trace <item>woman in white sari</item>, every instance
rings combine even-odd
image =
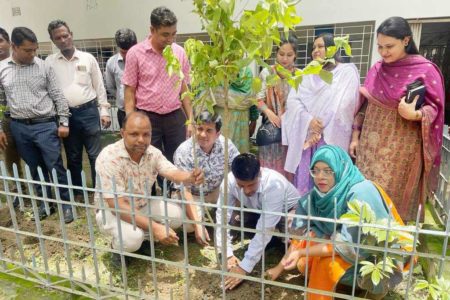
[[[297,91],[291,90],[287,102],[287,109],[282,118],[282,132],[283,144],[288,146],[285,165],[285,171],[293,175],[293,182],[302,196],[314,187],[309,175],[309,167],[311,159],[317,149],[321,146],[327,144],[339,146],[344,149],[348,149],[351,137],[354,115],[359,107],[359,95],[358,91],[360,84],[359,72],[353,63],[340,63],[338,54],[334,65],[329,63],[323,68],[333,73],[333,80],[331,84],[327,84],[317,75],[305,76]],[[312,54],[313,59],[324,59],[326,54],[326,47],[334,45],[334,36],[327,33],[319,36],[315,39]]]

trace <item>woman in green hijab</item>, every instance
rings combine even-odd
[[[304,217],[295,219],[293,226],[297,235],[309,235],[314,237],[352,243],[358,241],[358,227],[351,227],[344,224],[335,224],[334,219],[338,219],[348,211],[347,202],[357,200],[367,203],[375,214],[377,219],[390,218],[395,219],[399,224],[403,224],[389,198],[381,188],[372,182],[365,179],[358,169],[353,163],[346,151],[337,146],[325,145],[318,149],[313,156],[310,166],[310,173],[314,181],[314,188],[299,200],[299,204],[296,214]],[[349,275],[353,275],[353,271],[346,273],[354,264],[357,257],[356,250],[351,244],[339,243],[335,244],[293,240],[288,252],[277,266],[267,271],[273,281],[285,270],[291,270],[297,267],[302,274],[308,268],[309,278],[308,287],[321,290],[333,291],[338,283],[345,279],[351,286],[353,279]],[[308,293],[307,299],[319,300],[333,299],[329,296]],[[308,220],[304,216],[318,217],[330,219],[330,223],[324,220]],[[359,251],[359,257],[364,256],[364,251]],[[388,205],[391,207],[391,215],[389,215]]]

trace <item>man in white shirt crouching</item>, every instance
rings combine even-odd
[[[230,234],[228,229],[227,236],[227,264],[229,272],[244,275],[250,273],[261,258],[267,245],[272,238],[272,233],[282,219],[282,213],[287,213],[294,210],[299,198],[299,194],[296,188],[281,174],[273,170],[261,167],[257,157],[249,153],[245,153],[237,156],[233,161],[231,171],[228,175],[228,197],[227,206],[235,207],[235,209],[227,209],[227,222],[230,222],[233,211],[237,211],[241,206],[246,208],[255,209],[262,211],[258,219],[256,226],[256,230],[260,231],[255,234],[250,243],[241,262],[233,253]],[[216,234],[217,246],[221,252],[222,241],[221,228],[223,197],[220,197],[216,213],[217,226]],[[225,279],[225,289],[233,289],[241,283],[242,279],[230,276]],[[224,186],[222,182],[221,190],[222,196]]]

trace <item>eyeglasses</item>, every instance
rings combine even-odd
[[[330,169],[322,169],[324,170],[318,169],[310,169],[310,175],[314,178],[320,175],[320,173],[323,173],[323,176],[327,178],[334,176],[335,172]]]

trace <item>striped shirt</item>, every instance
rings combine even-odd
[[[68,103],[62,91],[57,85],[55,74],[52,68],[45,65],[44,61],[36,57],[33,63],[28,65],[21,65],[14,62],[11,57],[0,62],[0,93],[4,94],[0,98],[5,97],[12,117],[17,119],[38,118],[42,118],[54,116],[59,116],[60,122],[68,122],[69,110]]]
[[[178,77],[176,76],[169,77],[165,69],[166,61],[162,55],[153,49],[149,39],[146,40],[132,47],[127,53],[125,69],[122,79],[122,84],[136,88],[135,99],[136,97],[136,108],[160,114],[167,114],[181,107],[180,96],[181,84],[177,85]],[[184,48],[172,42],[172,49],[175,56],[179,59],[181,67],[185,77],[183,82],[188,83],[190,66]]]

